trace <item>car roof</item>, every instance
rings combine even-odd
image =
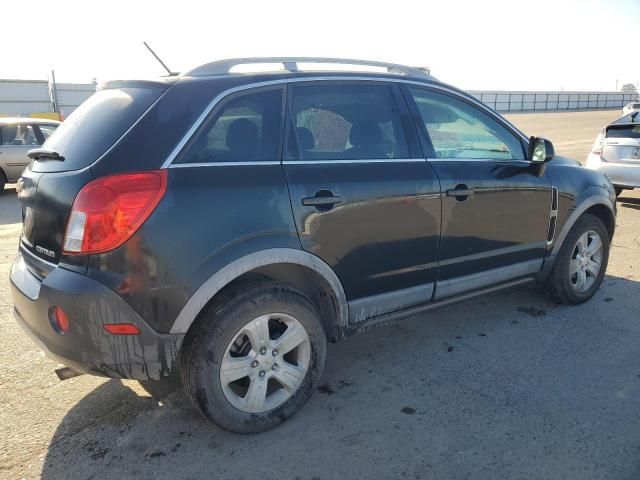
[[[61,122],[52,119],[48,119],[27,117],[0,117],[0,124],[8,125],[11,124],[40,124],[59,125]]]

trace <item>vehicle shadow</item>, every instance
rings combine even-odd
[[[12,224],[21,223],[21,213],[20,204],[17,199],[14,185],[6,185],[4,192],[0,192],[0,226]]]
[[[618,197],[617,202],[620,206],[633,209],[640,210],[640,198],[636,198],[628,196],[624,196],[624,192]]]
[[[71,408],[53,435],[44,462],[42,478],[261,478],[486,478],[636,478],[640,472],[640,368],[638,364],[640,282],[609,275],[592,301],[578,306],[560,306],[535,287],[521,287],[436,310],[389,327],[377,329],[329,347],[327,364],[319,389],[300,413],[276,429],[255,436],[226,433],[203,419],[177,387],[158,391],[150,384],[154,399],[130,381],[107,380]]]

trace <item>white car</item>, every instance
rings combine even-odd
[[[25,167],[30,163],[31,159],[27,156],[27,152],[42,145],[61,123],[59,121],[24,117],[26,118],[0,118],[0,193],[2,192],[6,183],[16,182],[20,177]]]
[[[586,168],[600,171],[606,174],[614,185],[617,196],[625,189],[640,188],[640,110],[636,110],[619,118],[604,128],[598,136],[586,161]]]
[[[622,112],[623,115],[626,115],[636,110],[640,110],[640,102],[631,102],[624,106]]]

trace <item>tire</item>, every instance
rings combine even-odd
[[[624,190],[624,188],[620,187],[614,186],[614,192],[615,190],[616,197],[620,195]]]
[[[604,277],[608,261],[610,248],[610,238],[607,229],[602,220],[592,214],[586,214],[579,218],[572,228],[562,244],[551,273],[547,281],[548,288],[556,301],[563,304],[579,304],[591,299],[599,287]],[[598,236],[601,242],[600,255],[596,251],[589,257],[589,253],[596,248],[595,237]],[[585,234],[587,239],[587,248],[578,245],[578,241],[585,238]],[[596,276],[593,271],[594,267],[590,260],[600,265]],[[581,283],[579,276],[583,275],[586,283]],[[580,254],[581,249],[585,251],[585,255]],[[581,265],[581,261],[586,263]],[[582,275],[579,270],[583,271]]]
[[[4,192],[5,187],[6,183],[6,178],[3,172],[0,171],[0,194],[1,196]]]
[[[269,429],[283,422],[297,412],[311,396],[319,381],[325,363],[327,340],[320,317],[311,301],[300,292],[286,285],[268,283],[253,286],[217,305],[213,305],[203,313],[185,339],[182,350],[180,370],[185,392],[206,418],[226,430],[238,433],[254,433]],[[284,338],[291,345],[300,340],[296,347],[289,351],[284,342],[280,353],[276,347]],[[229,383],[227,378],[234,378],[244,373],[248,374]],[[240,368],[233,363],[239,361],[243,363]],[[270,337],[264,336],[265,328]],[[231,372],[229,376],[220,372]]]

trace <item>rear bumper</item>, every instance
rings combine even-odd
[[[617,163],[602,161],[599,155],[593,154],[589,154],[587,160],[586,167],[590,169],[599,171],[607,175],[615,186],[635,188],[640,188],[640,161],[638,164],[622,163]]]
[[[12,267],[10,280],[14,305],[14,317],[24,330],[45,353],[53,359],[79,372],[118,378],[129,378],[142,380],[157,379],[169,375],[176,362],[183,335],[179,334],[159,334],[149,327],[125,301],[108,287],[86,276],[60,268],[53,269],[42,281],[29,272],[22,255],[18,255]],[[53,306],[60,306],[69,316],[70,328],[62,335],[57,333],[50,324],[48,311]],[[133,323],[142,332],[138,335],[111,335],[102,328],[104,323]]]

